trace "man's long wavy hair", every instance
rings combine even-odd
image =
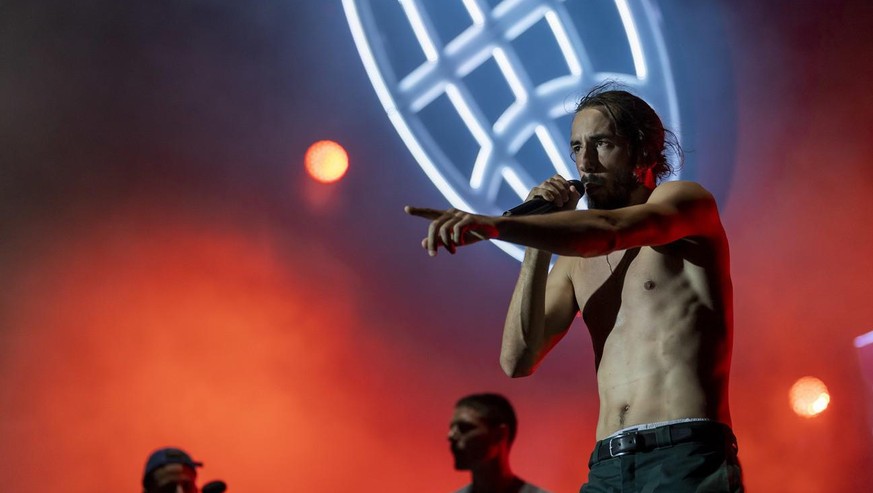
[[[674,167],[666,157],[669,150],[679,159],[678,165],[681,166],[684,159],[684,153],[674,133],[664,128],[660,118],[651,106],[642,99],[623,89],[616,89],[616,82],[606,82],[595,87],[588,94],[581,98],[576,107],[576,113],[587,108],[603,109],[611,121],[617,135],[628,140],[632,159],[638,172],[645,172],[649,167],[657,182],[660,182],[674,172]]]

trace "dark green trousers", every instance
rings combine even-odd
[[[615,458],[603,453],[605,440],[598,443],[589,463],[588,482],[581,487],[580,493],[705,493],[728,493],[743,492],[741,469],[738,461],[736,439],[728,426],[714,422],[698,422],[670,425],[653,429],[657,436],[656,440],[650,438],[648,446]],[[695,427],[696,438],[684,439],[679,443],[671,443],[671,426],[673,435],[683,427]]]

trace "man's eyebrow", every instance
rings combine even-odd
[[[596,140],[611,139],[615,139],[616,135],[611,134],[598,133],[600,134],[593,134],[586,136],[587,140],[595,141]],[[570,145],[573,146],[581,143],[581,140],[577,138],[570,141]]]

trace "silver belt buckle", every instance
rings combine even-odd
[[[609,451],[610,457],[617,457],[629,454],[635,451],[637,446],[637,432],[630,432],[632,433],[621,434],[614,437],[609,441]],[[619,450],[616,452],[614,449],[615,444]]]

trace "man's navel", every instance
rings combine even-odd
[[[626,417],[628,413],[630,408],[629,404],[627,404],[620,410],[619,415],[619,427],[621,428],[625,427]]]

